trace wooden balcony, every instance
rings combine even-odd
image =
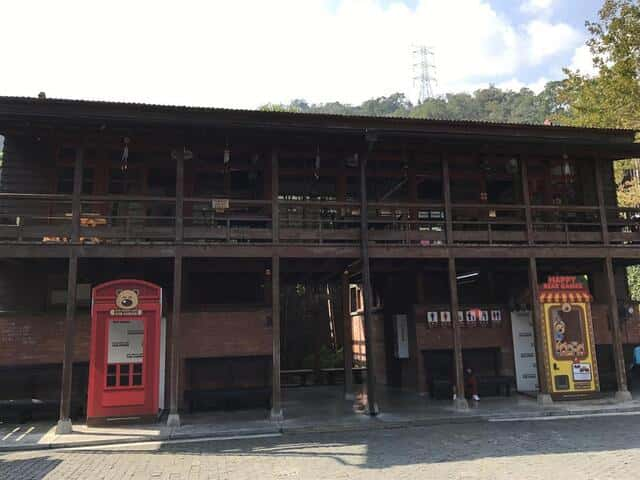
[[[79,243],[86,245],[166,244],[231,244],[356,246],[360,240],[360,203],[353,202],[277,201],[277,216],[272,201],[198,198],[184,198],[181,237],[176,235],[176,199],[171,197],[108,195],[80,196],[79,242],[71,242],[73,235],[72,195],[20,194],[2,193],[0,197],[0,242],[7,244],[56,244]],[[452,204],[449,219],[444,204],[408,203],[372,203],[368,205],[369,242],[375,246],[400,246],[426,248],[442,246],[603,246],[607,245],[640,247],[640,209],[605,208],[606,221],[603,226],[600,208],[595,206],[530,206],[528,213],[526,205]],[[279,228],[274,231],[274,218]]]

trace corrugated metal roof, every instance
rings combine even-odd
[[[127,108],[134,109],[141,114],[156,112],[183,114],[192,113],[218,115],[245,115],[254,120],[259,120],[264,122],[293,120],[306,121],[321,121],[347,123],[357,123],[360,128],[366,127],[366,123],[377,123],[382,122],[390,128],[412,127],[416,128],[441,127],[476,128],[481,127],[512,130],[525,128],[548,133],[564,131],[576,134],[606,134],[630,136],[636,134],[634,130],[614,128],[577,127],[560,125],[549,125],[526,123],[518,123],[431,118],[427,119],[423,118],[388,116],[370,116],[339,114],[240,109],[176,105],[79,99],[48,98],[44,99],[33,97],[0,96],[0,105],[64,106],[94,107],[98,110],[109,108]],[[141,115],[140,120],[145,118]]]

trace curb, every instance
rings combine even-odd
[[[487,415],[478,414],[449,416],[426,417],[415,419],[384,420],[376,417],[364,421],[344,424],[306,425],[288,426],[282,423],[277,424],[274,428],[267,428],[247,429],[192,433],[173,431],[168,434],[131,438],[59,443],[46,443],[40,444],[0,446],[0,456],[5,452],[22,452],[67,449],[158,442],[163,442],[175,440],[222,439],[233,436],[233,440],[271,434],[296,435],[311,433],[353,432],[362,431],[377,431],[402,428],[420,427],[451,424],[451,425],[488,422],[495,420],[511,420],[524,422],[531,418],[542,417],[565,417],[590,415],[636,413],[640,414],[640,407],[620,407],[620,408],[577,410],[546,410],[534,412],[524,412],[518,415],[509,414]]]

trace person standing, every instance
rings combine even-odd
[[[632,358],[632,362],[629,374],[630,378],[629,386],[631,390],[638,387],[636,386],[640,384],[640,344],[634,348]]]

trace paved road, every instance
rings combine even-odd
[[[163,445],[148,445],[95,448],[91,450],[24,452],[0,455],[0,479],[20,480],[25,479],[236,479],[240,480],[293,479],[369,479],[518,479],[636,479],[640,477],[640,416],[612,416],[607,417],[541,421],[461,424],[361,432],[286,435],[282,437]]]

